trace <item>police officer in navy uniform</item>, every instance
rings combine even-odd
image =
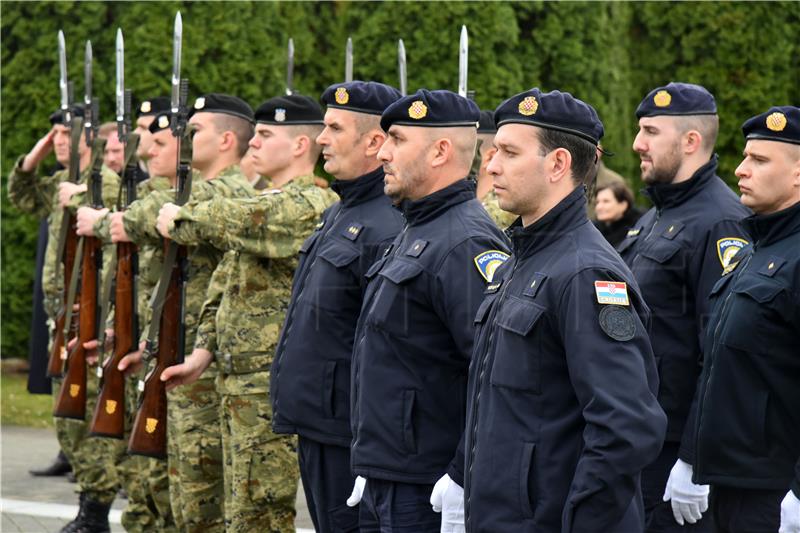
[[[668,418],[666,441],[659,457],[641,473],[648,532],[686,531],[711,531],[711,525],[700,516],[707,509],[708,487],[691,483],[691,466],[677,458],[680,443],[688,437],[687,421],[702,363],[702,334],[708,318],[708,294],[732,256],[748,242],[739,221],[750,213],[717,175],[717,157],[713,152],[719,122],[714,97],[701,86],[683,83],[672,83],[651,91],[641,102],[636,112],[640,127],[632,148],[640,155],[642,179],[647,186],[644,192],[655,204],[629,231],[617,249],[634,274],[652,314],[651,340],[658,366],[660,383],[658,399]]]
[[[326,211],[314,234],[303,244],[293,284],[292,297],[272,367],[271,386],[274,432],[299,434],[299,464],[308,506],[316,532],[358,531],[358,509],[345,506],[345,498],[355,482],[350,467],[350,376],[354,334],[366,285],[365,273],[402,229],[402,217],[383,193],[384,173],[376,156],[386,137],[380,126],[380,116],[386,107],[401,97],[399,91],[382,83],[355,81],[332,85],[321,96],[327,107],[324,129],[316,139],[322,147],[326,170],[337,178],[331,186],[341,199]]]
[[[696,483],[711,484],[710,510],[718,531],[734,533],[797,533],[800,529],[800,351],[797,340],[800,329],[800,107],[775,107],[746,121],[742,127],[746,140],[744,159],[736,170],[742,202],[756,214],[743,221],[753,243],[733,258],[712,290],[710,301],[713,310],[705,339],[703,371],[697,391],[696,442],[680,451],[682,459],[693,464]]]
[[[657,456],[665,434],[666,418],[656,399],[657,372],[647,330],[649,310],[629,269],[587,217],[584,179],[596,161],[596,146],[604,130],[594,108],[567,93],[556,91],[545,93],[535,88],[507,99],[495,111],[498,128],[494,143],[498,150],[488,167],[501,208],[521,215],[509,230],[513,246],[513,257],[498,269],[475,316],[476,338],[470,371],[465,449],[465,488],[466,530],[470,532],[559,532],[596,531],[632,533],[643,529],[644,513],[639,481],[640,470]]]
[[[479,110],[474,103],[449,91],[423,89],[392,104],[385,111],[380,122],[388,137],[378,155],[385,173],[385,193],[400,207],[406,224],[385,255],[367,272],[368,285],[355,337],[352,380],[352,468],[358,477],[348,504],[360,502],[361,532],[391,531],[440,532],[463,520],[462,462],[455,458],[465,421],[467,376],[474,335],[473,317],[482,300],[484,290],[495,269],[507,259],[507,241],[475,197],[474,183],[467,179],[475,150]]]

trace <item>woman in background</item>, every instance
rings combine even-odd
[[[612,246],[616,247],[625,237],[628,231],[640,217],[642,213],[633,205],[633,194],[626,184],[619,182],[612,182],[605,185],[599,186],[596,192],[595,209],[596,218],[595,225]]]

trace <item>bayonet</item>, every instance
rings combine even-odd
[[[116,114],[116,120],[118,127],[118,135],[120,142],[124,143],[127,135],[127,131],[125,131],[125,100],[124,77],[124,41],[122,31],[118,28],[116,36],[116,81],[115,92]]]
[[[86,144],[91,147],[94,128],[93,121],[94,110],[92,99],[92,66],[93,58],[91,42],[87,39],[85,49],[84,74],[84,112],[85,118],[84,123]]]
[[[175,16],[173,38],[173,68],[171,82],[171,108],[173,127],[173,132],[177,126],[177,118],[180,111],[181,81],[180,75],[181,69],[182,33],[182,19],[179,11]]]
[[[466,98],[468,95],[468,74],[468,34],[466,26],[462,24],[459,49],[459,67],[458,90],[459,95]]]
[[[65,40],[64,35],[62,30],[59,30],[58,35],[59,71],[60,69],[59,85],[61,100],[61,110],[63,115],[64,123],[66,124],[71,122],[71,115],[69,107],[70,103],[70,94],[67,69]]]
[[[398,39],[398,68],[399,76],[400,92],[402,96],[406,96],[407,92],[407,81],[406,58],[406,53],[404,43],[402,39]]]
[[[294,54],[295,52],[293,39],[291,37],[288,39],[287,56],[287,70],[286,93],[288,95],[292,95],[294,91],[293,90],[293,82],[294,60]]]
[[[349,82],[353,81],[353,45],[351,37],[348,37],[346,45],[345,56],[345,82]]]

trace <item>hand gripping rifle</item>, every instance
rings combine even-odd
[[[63,291],[61,299],[61,307],[56,315],[53,347],[48,360],[47,377],[60,377],[63,372],[63,363],[67,357],[66,348],[67,342],[74,334],[77,325],[72,323],[72,312],[71,305],[67,305],[78,246],[78,241],[74,218],[69,210],[65,208],[62,213],[62,223],[60,228],[57,249],[58,262],[56,275],[59,276],[58,267],[63,268]],[[71,131],[70,158],[68,178],[70,182],[77,183],[80,179],[80,165],[78,147],[84,120],[72,113],[72,84],[68,81],[64,32],[58,31],[59,71],[60,69],[59,86],[61,101],[61,110],[65,124],[69,124]]]
[[[128,453],[161,458],[166,457],[166,444],[167,400],[165,383],[161,381],[161,374],[165,368],[182,362],[184,351],[184,333],[183,315],[185,300],[186,270],[186,248],[165,238],[165,258],[162,272],[151,303],[153,311],[143,356],[147,362],[155,355],[156,364],[139,385],[142,394],[128,445]],[[171,110],[171,129],[179,144],[179,155],[177,167],[178,182],[176,204],[183,205],[187,201],[191,191],[192,128],[187,127],[187,114],[188,81],[180,78],[182,27],[181,17],[179,12],[175,18]]]
[[[117,368],[124,356],[138,349],[139,329],[137,307],[136,278],[138,270],[137,246],[131,242],[121,242],[116,245],[114,260],[111,264],[116,264],[114,277],[109,273],[104,281],[101,315],[104,323],[108,312],[112,283],[115,282],[114,295],[114,351],[97,370],[102,382],[90,428],[90,435],[120,439],[124,438],[125,422],[125,374]],[[116,117],[119,139],[125,145],[124,168],[117,205],[119,211],[126,209],[136,198],[136,176],[138,161],[136,154],[140,137],[131,131],[131,92],[124,89],[124,42],[122,32],[118,28],[116,41]],[[102,340],[98,346],[104,356],[105,336],[103,327]]]
[[[98,303],[100,274],[102,270],[102,243],[95,237],[82,237],[79,244],[82,248],[81,268],[80,272],[81,280],[79,306],[78,340],[72,351],[68,354],[65,374],[54,410],[54,416],[84,420],[86,408],[87,363],[84,343],[100,338],[99,330],[104,326],[100,322]],[[85,65],[85,105],[86,123],[90,126],[86,130],[86,141],[92,151],[91,172],[87,189],[89,205],[96,209],[103,208],[101,170],[106,140],[97,137],[97,125],[92,119],[99,116],[97,99],[93,99],[91,94],[92,58],[91,43],[87,41]],[[68,302],[75,297],[71,293]]]

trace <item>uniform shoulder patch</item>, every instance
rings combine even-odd
[[[749,244],[747,240],[736,237],[725,237],[718,240],[716,244],[717,254],[723,268],[724,269],[729,266],[734,256],[742,249]]]
[[[492,281],[496,269],[508,260],[510,256],[506,253],[498,250],[488,250],[475,256],[474,261],[476,267],[484,279],[488,282]]]
[[[604,306],[599,315],[599,323],[602,330],[611,338],[618,341],[629,341],[635,336],[636,330],[635,321],[632,313],[629,308],[616,305]]]
[[[595,281],[594,283],[597,300],[599,304],[605,304],[623,306],[629,305],[629,300],[627,290],[627,285],[625,282],[603,281]]]

